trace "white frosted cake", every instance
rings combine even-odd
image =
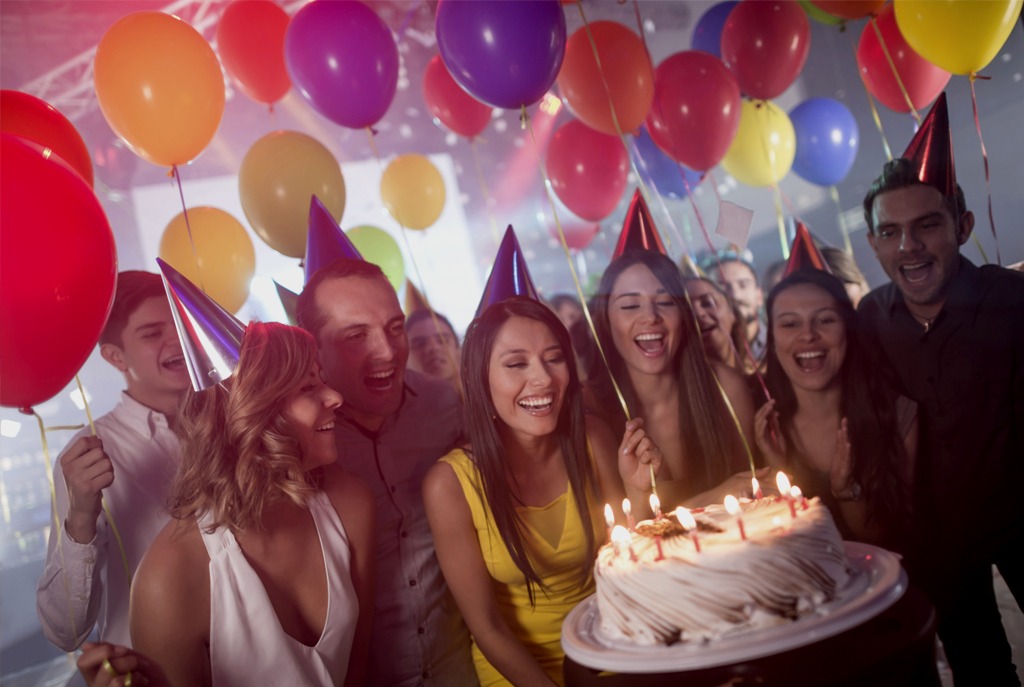
[[[842,539],[827,508],[816,498],[797,503],[791,513],[789,502],[774,497],[741,502],[745,541],[741,535],[737,518],[718,505],[695,512],[699,553],[692,533],[681,526],[673,514],[637,524],[629,543],[607,544],[599,550],[594,571],[601,630],[607,639],[641,645],[651,645],[710,640],[732,632],[789,622],[832,600],[848,580],[849,572]]]

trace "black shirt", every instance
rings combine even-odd
[[[898,288],[890,283],[871,292],[860,304],[859,312],[878,353],[889,363],[897,389],[920,404],[920,441],[915,474],[915,510],[920,534],[938,536],[950,549],[983,554],[1020,539],[1024,530],[1024,409],[1024,274],[995,266],[977,267],[961,256],[959,268],[941,312],[926,330],[910,313]]]

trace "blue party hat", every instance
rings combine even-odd
[[[167,263],[157,258],[170,304],[175,325],[194,390],[201,391],[215,385],[231,376],[237,367],[245,326],[237,319]]]
[[[304,263],[305,277],[304,283],[308,284],[317,270],[338,258],[348,258],[362,260],[363,257],[355,246],[340,228],[325,205],[314,195],[311,199],[306,251]]]
[[[525,259],[514,232],[513,227],[509,225],[500,245],[493,264],[492,269],[476,312],[477,318],[490,306],[513,296],[526,296],[536,300],[540,300],[526,264]]]

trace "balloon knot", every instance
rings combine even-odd
[[[29,415],[30,416],[34,414],[34,412],[31,407],[27,406],[25,406],[18,408],[19,412],[25,415]]]
[[[972,72],[969,74],[969,78],[972,83],[977,80],[991,80],[993,77],[980,74],[976,72]]]
[[[527,128],[527,124],[529,119],[526,109],[525,105],[521,108],[520,119],[521,129],[525,130]]]

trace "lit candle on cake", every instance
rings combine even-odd
[[[630,532],[634,530],[635,526],[635,522],[633,517],[631,514],[631,506],[630,502],[628,498],[624,498],[622,504],[622,509],[625,515],[626,515],[628,528]]]
[[[791,497],[791,486],[788,477],[781,471],[777,473],[776,481],[779,491],[781,497],[787,501],[791,515],[791,518],[796,519],[796,514],[795,505],[794,501]]]
[[[752,487],[752,497],[755,499],[759,499],[763,498],[763,493],[756,477],[752,477],[751,481]]]
[[[701,552],[697,531],[697,524],[695,519],[688,509],[680,506],[675,509],[675,514],[680,524],[691,536],[697,553]]]
[[[737,521],[739,532],[742,540],[746,540],[747,538],[741,512],[741,508],[737,499],[731,495],[727,495],[724,500],[725,507],[728,513],[735,516]]]
[[[662,514],[660,507],[660,501],[656,494],[652,493],[649,498],[649,501],[652,512],[654,514],[655,520],[661,520]]]
[[[794,502],[800,501],[802,510],[807,510],[809,506],[808,507],[807,499],[803,496],[802,491],[798,486],[793,486],[790,492]]]
[[[618,525],[612,527],[611,538],[613,548],[616,558],[620,554],[623,546],[629,544],[630,538],[629,534],[625,527]]]
[[[610,505],[606,503],[604,507],[604,516],[606,521],[608,532],[608,537],[610,541],[612,536],[612,531],[615,524],[613,511]]]

